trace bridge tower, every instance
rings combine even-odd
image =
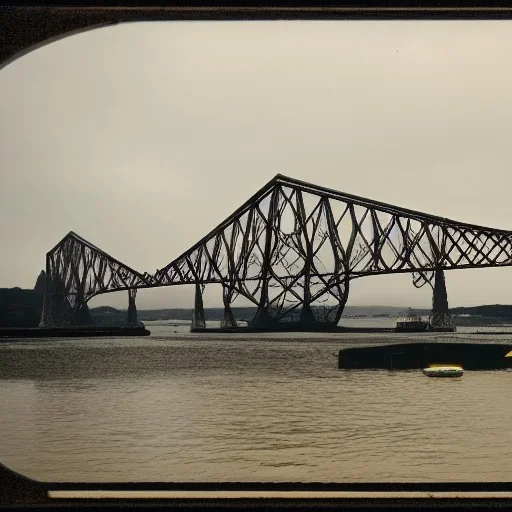
[[[433,292],[432,313],[430,322],[435,331],[435,329],[443,329],[450,330],[454,328],[454,325],[452,317],[449,311],[446,287],[444,272],[443,268],[438,268],[435,273],[435,278]]]
[[[237,327],[237,323],[232,310],[231,306],[231,302],[233,295],[233,289],[226,285],[223,285],[223,294],[224,314],[223,319],[221,322],[221,328],[230,328]]]
[[[202,292],[202,285],[196,282],[195,289],[195,302],[193,316],[192,324],[192,328],[200,328],[204,329],[206,326],[205,321]]]
[[[137,312],[135,299],[136,297],[137,291],[136,287],[128,290],[128,300],[129,302],[127,316],[127,323],[130,327],[138,324]]]

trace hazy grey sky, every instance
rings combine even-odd
[[[191,246],[277,173],[382,201],[458,220],[512,230],[511,171],[512,100],[512,21],[261,22],[131,23],[75,35],[32,52],[0,70],[0,239],[2,243],[0,287],[32,287],[45,261],[45,255],[70,229],[132,267],[153,273]],[[446,272],[450,306],[486,303],[512,303],[512,268]],[[431,301],[430,288],[414,289],[410,274],[363,278],[352,282],[349,305],[380,304],[428,307]],[[190,286],[138,291],[138,308],[192,306]],[[128,307],[125,292],[99,296],[90,303]],[[206,295],[206,306],[221,305],[221,291],[213,287]]]

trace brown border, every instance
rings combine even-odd
[[[366,484],[232,483],[175,484],[169,483],[130,483],[76,484],[39,482],[22,476],[0,465],[0,507],[4,510],[61,510],[65,507],[75,509],[132,510],[139,508],[146,510],[160,510],[172,508],[183,510],[244,510],[248,509],[281,510],[341,508],[347,510],[376,509],[465,509],[491,509],[509,507],[512,503],[510,499],[492,497],[492,492],[512,492],[512,483],[500,483]],[[81,32],[124,22],[151,21],[208,20],[270,20],[274,19],[305,20],[340,19],[347,20],[362,19],[385,20],[422,19],[512,19],[512,8],[509,4],[498,5],[493,7],[455,6],[412,7],[383,5],[379,6],[340,6],[326,5],[318,7],[306,6],[266,6],[251,7],[217,6],[184,6],[179,5],[138,7],[101,6],[87,7],[45,7],[37,6],[15,7],[0,7],[0,69],[31,51],[64,37]],[[384,491],[396,492],[411,491],[481,491],[489,493],[489,498],[473,499],[455,498],[398,499],[342,500],[331,499],[285,500],[257,500],[211,501],[199,499],[177,502],[173,500],[144,501],[110,500],[50,500],[47,491],[52,490],[100,490],[104,489],[145,490],[254,490],[321,491],[348,490],[355,492]]]
[[[455,6],[409,7],[389,4],[368,6],[326,4],[315,6],[301,6],[297,1],[294,5],[250,6],[216,5],[211,1],[209,6],[172,4],[167,6],[98,6],[56,7],[44,6],[0,7],[0,69],[33,50],[50,43],[74,34],[120,23],[144,21],[223,20],[311,20],[334,19],[352,20],[359,19],[386,20],[416,19],[512,19],[512,7],[511,3],[492,7]]]

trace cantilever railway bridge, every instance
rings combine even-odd
[[[217,283],[223,286],[224,326],[236,326],[232,306],[237,297],[243,297],[257,307],[252,326],[270,327],[284,325],[312,328],[338,324],[348,298],[351,280],[372,275],[407,272],[412,274],[412,282],[417,288],[429,283],[433,290],[433,322],[441,324],[446,320],[448,309],[443,270],[512,265],[512,232],[463,223],[351,195],[283,176],[278,174],[231,215],[192,247],[154,274],[139,273],[70,231],[46,256],[46,289],[41,325],[48,327],[87,323],[88,313],[87,303],[94,295],[128,289],[129,301],[128,322],[136,322],[135,298],[137,289],[188,284],[195,286],[195,326],[204,326],[202,294],[206,285]]]

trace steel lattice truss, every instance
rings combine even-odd
[[[112,291],[125,290],[133,290],[150,285],[153,281],[151,276],[141,274],[118,261],[74,233],[70,232],[46,255],[46,290],[41,325],[48,326],[59,326],[73,323],[73,317],[86,305],[88,300],[96,295]]]
[[[290,321],[337,323],[347,300],[350,280],[369,275],[411,271],[416,288],[432,282],[436,268],[448,269],[506,265],[512,264],[512,232],[464,224],[335,191],[278,175],[224,222],[192,248],[156,274],[156,281],[161,285],[184,283],[222,283],[226,308],[239,293],[259,307],[255,321],[264,323]]]
[[[73,234],[68,235],[50,254],[52,278],[63,283],[65,295],[73,308],[99,293],[122,289],[189,284],[196,284],[196,306],[203,303],[198,296],[206,285],[217,282],[222,285],[226,324],[235,324],[230,305],[239,297],[243,297],[258,307],[253,324],[270,326],[279,323],[297,322],[304,325],[337,324],[348,297],[350,280],[365,276],[389,273],[412,272],[414,286],[420,287],[427,283],[432,286],[436,269],[456,269],[512,265],[512,232],[461,223],[339,192],[278,175],[222,223],[191,248],[153,276],[140,274],[119,263]],[[100,261],[109,271],[101,273]]]

